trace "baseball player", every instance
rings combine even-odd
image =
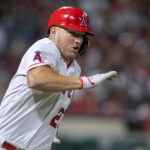
[[[57,130],[66,110],[71,102],[75,90],[88,89],[98,86],[102,81],[113,79],[117,75],[116,71],[101,74],[97,74],[89,77],[84,76],[80,76],[81,70],[79,65],[75,59],[79,53],[81,56],[85,51],[88,45],[88,35],[94,35],[88,28],[89,20],[87,14],[83,11],[77,8],[71,7],[62,7],[55,10],[50,16],[47,29],[48,37],[41,39],[36,42],[28,49],[23,57],[16,73],[12,79],[1,103],[0,108],[0,150],[50,150],[53,142],[52,140],[59,141],[56,137]]]

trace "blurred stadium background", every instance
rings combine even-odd
[[[91,75],[95,73],[99,73],[106,72],[110,70],[117,70],[119,74],[115,81],[103,83],[100,87],[90,90],[86,90],[76,91],[74,98],[70,107],[66,113],[58,132],[58,137],[60,137],[62,141],[60,145],[53,145],[53,150],[150,150],[150,0],[0,0],[0,98],[1,100],[7,88],[11,78],[13,76],[24,53],[31,44],[37,40],[46,36],[46,29],[49,16],[52,11],[61,6],[69,6],[71,5],[85,10],[89,15],[91,24],[90,28],[95,33],[95,37],[91,38],[91,45],[85,55],[78,58],[78,60],[82,68],[82,74]]]

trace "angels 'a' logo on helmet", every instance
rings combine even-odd
[[[83,26],[87,26],[88,24],[88,20],[87,13],[84,12],[82,16],[82,20],[80,25]]]

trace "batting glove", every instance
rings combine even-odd
[[[117,76],[117,72],[115,71],[109,71],[111,72],[101,74],[97,74],[89,77],[83,76],[82,76],[79,78],[82,83],[82,87],[81,88],[87,89],[96,87],[97,86],[101,83],[106,80],[111,80]]]
[[[61,142],[61,140],[59,138],[55,137],[53,141],[53,143],[58,144],[62,143]]]

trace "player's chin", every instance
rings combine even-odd
[[[72,51],[72,53],[71,51],[69,55],[70,59],[75,59],[77,57],[78,53],[74,51]]]
[[[73,61],[74,58],[75,60],[78,55],[78,53],[72,53],[71,55],[70,53],[70,57]]]

